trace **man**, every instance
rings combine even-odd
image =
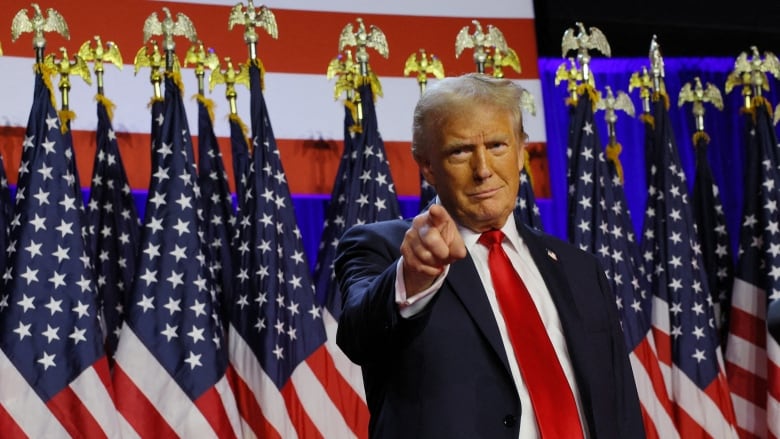
[[[439,202],[410,221],[397,220],[353,227],[341,238],[335,268],[344,299],[337,342],[350,359],[362,367],[371,419],[369,429],[372,438],[644,438],[638,399],[615,307],[615,298],[595,258],[561,241],[521,225],[513,216],[524,147],[519,88],[510,81],[474,74],[440,80],[423,95],[415,108],[412,149],[423,176],[436,190]]]

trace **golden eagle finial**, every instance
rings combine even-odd
[[[184,67],[190,65],[194,65],[195,67],[194,71],[198,80],[198,92],[200,95],[204,95],[204,83],[205,69],[213,70],[219,67],[219,59],[213,48],[206,49],[200,40],[195,44],[191,45],[187,51],[184,58]]]
[[[596,110],[605,110],[605,122],[614,124],[616,122],[617,118],[616,110],[621,110],[633,118],[635,115],[635,108],[633,103],[629,96],[624,92],[619,90],[615,96],[610,86],[605,86],[606,94],[601,95],[600,99],[595,103]]]
[[[106,42],[108,47],[104,48],[101,37],[96,35],[92,40],[88,40],[83,43],[79,49],[78,56],[86,62],[94,62],[94,70],[96,75],[98,86],[98,94],[103,95],[103,83],[104,63],[108,62],[115,65],[120,71],[123,67],[123,62],[121,54],[116,44],[111,41]],[[91,46],[94,40],[95,46]]]
[[[257,48],[258,35],[255,28],[259,27],[265,30],[274,39],[278,39],[278,27],[274,13],[264,5],[257,8],[253,5],[253,0],[249,0],[246,6],[241,3],[237,3],[231,10],[228,20],[228,30],[232,30],[234,26],[241,25],[245,27],[244,34],[244,40],[249,48],[249,59],[253,60],[257,59]]]
[[[611,57],[611,48],[605,36],[601,30],[595,27],[591,27],[586,31],[585,26],[580,22],[575,23],[576,28],[570,28],[565,31],[563,36],[561,45],[562,51],[562,56],[565,58],[570,51],[576,51],[576,59],[580,66],[583,81],[591,86],[595,86],[590,70],[591,57],[589,53],[590,49],[597,50],[607,57]]]
[[[197,41],[197,33],[191,20],[182,13],[176,13],[176,19],[175,21],[168,7],[162,7],[165,14],[164,20],[160,21],[155,11],[148,16],[144,23],[143,30],[143,42],[146,43],[154,36],[163,36],[162,48],[168,58],[166,61],[166,69],[171,72],[174,68],[173,58],[175,47],[174,36],[183,36],[193,43]]]
[[[16,41],[22,33],[29,32],[33,33],[33,46],[36,51],[36,62],[43,62],[43,51],[46,45],[46,40],[43,32],[56,32],[62,35],[66,40],[70,38],[68,27],[64,18],[59,12],[52,8],[48,8],[46,18],[42,13],[41,9],[37,3],[32,3],[34,14],[30,19],[27,9],[22,9],[18,11],[12,20],[11,29],[11,37],[12,41]]]
[[[577,65],[573,57],[568,57],[568,66],[566,62],[561,63],[557,69],[554,80],[554,83],[557,87],[562,81],[567,81],[567,90],[568,96],[566,100],[567,105],[575,105],[578,99],[577,88],[582,78],[582,74]]]
[[[223,71],[218,63],[212,70],[209,81],[209,90],[212,91],[217,84],[226,84],[226,97],[229,101],[230,111],[230,115],[238,115],[236,102],[237,94],[235,87],[236,84],[241,84],[250,89],[249,67],[244,64],[240,64],[238,71],[234,68],[230,57],[223,58],[227,67]]]
[[[735,61],[735,66],[733,71],[728,75],[725,86],[725,92],[728,93],[737,85],[743,85],[742,93],[745,98],[745,108],[752,108],[752,99],[757,98],[762,96],[762,91],[769,91],[769,83],[767,73],[772,74],[776,78],[780,78],[780,60],[771,52],[764,52],[764,57],[762,58],[758,49],[756,46],[751,46],[751,57],[745,51],[739,55]]]
[[[498,49],[499,48],[494,49],[493,53],[488,55],[488,59],[485,66],[493,68],[493,76],[499,78],[504,78],[503,67],[511,67],[516,73],[521,73],[520,59],[514,49],[507,47],[506,51]]]
[[[149,45],[142,46],[137,52],[134,58],[134,75],[143,67],[150,67],[150,81],[153,85],[154,89],[153,100],[162,100],[162,92],[161,85],[163,77],[163,71],[166,62],[162,54],[156,41],[152,40]],[[178,60],[174,57],[174,70],[178,69]]]
[[[428,75],[432,75],[437,78],[442,79],[445,75],[443,64],[439,58],[432,54],[429,56],[422,47],[418,52],[413,52],[407,59],[405,63],[403,74],[407,76],[411,73],[416,73],[417,81],[420,88],[420,92],[424,93],[427,82]]]
[[[628,95],[622,91],[618,91],[616,96],[613,92],[610,86],[605,86],[606,94],[600,95],[595,104],[596,111],[601,110],[605,110],[605,120],[607,124],[608,134],[608,142],[606,150],[606,158],[614,165],[617,176],[621,183],[623,182],[623,169],[619,159],[622,147],[617,141],[615,128],[617,119],[617,110],[623,111],[633,118],[635,114],[635,108],[632,101]]]
[[[503,53],[507,53],[509,49],[502,32],[496,27],[492,25],[487,25],[488,31],[484,33],[480,22],[472,19],[472,23],[475,27],[474,33],[469,33],[469,26],[463,26],[456,36],[455,49],[456,59],[467,48],[474,48],[473,58],[477,68],[477,72],[484,73],[484,69],[488,59],[488,49],[492,48]]]
[[[43,63],[49,71],[56,72],[60,77],[59,87],[62,97],[62,110],[69,110],[69,91],[71,88],[70,76],[80,76],[87,84],[91,85],[91,73],[89,68],[84,59],[77,54],[74,57],[73,63],[69,60],[66,48],[62,47],[60,49],[61,57],[58,61],[53,53],[46,56]]]
[[[372,48],[385,58],[389,56],[389,47],[384,33],[376,25],[369,25],[368,32],[362,18],[358,17],[356,20],[358,25],[358,30],[354,32],[352,23],[349,23],[343,28],[339,38],[338,47],[339,52],[343,52],[346,47],[356,47],[355,59],[360,67],[360,74],[367,77],[369,73],[368,64],[369,57],[367,48]]]
[[[704,131],[704,124],[703,120],[705,111],[703,103],[707,102],[712,104],[717,110],[722,110],[724,106],[722,96],[719,89],[711,83],[706,83],[706,88],[702,86],[700,78],[698,76],[694,78],[694,86],[689,82],[684,85],[679,94],[678,99],[678,107],[682,107],[687,102],[692,102],[692,112],[694,116],[696,129],[698,131]]]
[[[652,85],[653,87],[652,79],[646,66],[643,66],[641,72],[635,72],[630,76],[629,83],[629,93],[638,88],[640,91],[640,98],[642,102],[644,113],[650,113],[650,100],[652,93]]]
[[[566,57],[569,52],[573,50],[579,54],[584,53],[591,49],[595,49],[607,57],[611,57],[611,48],[605,36],[601,30],[595,27],[591,27],[586,31],[585,27],[582,22],[575,22],[576,30],[572,28],[567,29],[564,33],[561,44],[562,52],[562,56]]]

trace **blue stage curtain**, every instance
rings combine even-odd
[[[693,83],[695,77],[699,77],[703,84],[711,83],[719,89],[723,97],[724,107],[721,112],[711,105],[705,104],[705,130],[711,138],[708,155],[715,180],[719,188],[732,245],[737,246],[743,194],[742,179],[744,172],[744,129],[740,114],[743,99],[740,86],[727,95],[724,90],[727,77],[734,67],[734,58],[709,57],[699,58],[665,58],[665,81],[670,100],[670,115],[677,144],[686,175],[690,193],[694,177],[695,158],[692,139],[695,129],[690,103],[678,106],[679,91],[688,82]],[[552,200],[548,216],[543,218],[548,231],[566,240],[566,147],[569,116],[564,104],[566,93],[565,83],[555,87],[554,78],[558,66],[566,60],[559,58],[541,58],[539,64],[543,96]],[[647,194],[644,159],[644,127],[638,116],[642,112],[638,89],[629,94],[637,110],[636,118],[619,111],[616,127],[617,140],[623,147],[621,159],[624,169],[627,202],[637,234],[641,233]],[[629,80],[632,72],[640,72],[643,66],[650,68],[648,58],[611,59],[598,57],[591,64],[597,89],[603,93],[608,84],[616,95],[618,90],[628,93]],[[607,133],[602,111],[596,114],[601,143],[606,145]],[[773,104],[777,102],[775,86],[765,95]],[[776,81],[770,77],[770,86]]]

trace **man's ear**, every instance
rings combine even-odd
[[[429,185],[435,186],[435,178],[432,171],[431,161],[425,157],[415,157],[422,176]]]
[[[517,152],[518,158],[517,156],[518,164],[518,169],[522,170],[523,169],[526,156],[526,146],[525,142],[521,142],[519,146],[519,148],[517,148]]]

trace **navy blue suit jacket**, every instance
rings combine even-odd
[[[501,338],[485,292],[470,256],[453,263],[442,287],[422,312],[407,320],[400,316],[395,300],[396,263],[400,256],[399,247],[410,221],[397,220],[352,227],[340,240],[335,267],[343,298],[343,308],[339,323],[337,342],[350,359],[362,367],[371,418],[369,428],[371,438],[458,438],[517,439],[522,411]],[[558,239],[518,224],[518,228],[545,281],[560,316],[575,374],[590,438],[644,438],[644,432],[636,389],[618,319],[614,296],[596,258]]]

